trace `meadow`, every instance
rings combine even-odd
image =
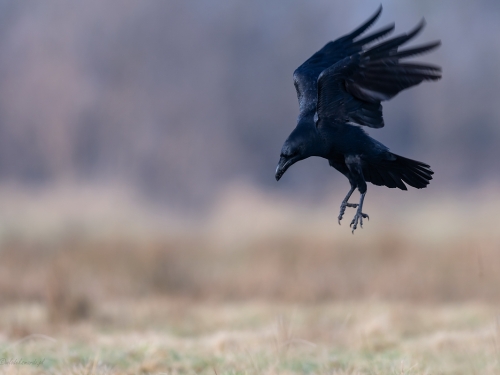
[[[239,186],[225,192],[208,215],[198,221],[154,214],[120,195],[85,191],[30,194],[5,192],[0,197],[2,235],[0,257],[0,372],[8,374],[361,374],[500,374],[500,237],[495,220],[494,188],[452,197],[432,195],[412,202],[407,195],[391,196],[373,192],[366,209],[372,218],[353,236],[346,221],[340,227],[336,220],[338,196],[316,205],[295,203]]]

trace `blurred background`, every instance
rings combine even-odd
[[[224,299],[285,299],[307,301],[370,298],[440,301],[471,300],[500,301],[500,235],[498,230],[500,135],[500,43],[500,4],[497,0],[383,1],[384,10],[374,29],[395,21],[396,33],[405,32],[425,17],[428,25],[414,44],[441,39],[441,49],[416,59],[443,66],[443,80],[421,84],[384,104],[385,128],[368,132],[396,153],[431,164],[436,176],[428,189],[404,192],[369,186],[365,207],[371,218],[353,237],[348,227],[353,211],[348,211],[341,227],[337,223],[338,207],[349,186],[346,179],[328,166],[327,160],[312,158],[296,164],[278,184],[273,177],[282,144],[295,125],[298,108],[292,77],[293,70],[327,42],[351,31],[375,12],[380,1],[176,0],[162,1],[100,0],[1,1],[0,13],[0,304],[27,299],[46,303],[55,319],[84,317],[99,300],[155,295]]]

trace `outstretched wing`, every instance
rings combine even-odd
[[[424,20],[411,32],[393,38],[364,51],[345,58],[322,72],[318,79],[317,127],[327,126],[334,120],[336,124],[350,122],[375,128],[380,128],[384,126],[381,101],[390,99],[403,90],[418,84],[425,80],[436,80],[441,78],[441,68],[430,64],[401,62],[402,59],[427,52],[439,46],[441,41],[434,42],[404,50],[398,52],[398,47],[410,40],[424,27],[425,23]]]
[[[301,113],[305,109],[315,109],[317,102],[317,81],[321,72],[345,57],[360,52],[365,45],[378,39],[390,33],[394,28],[394,24],[389,25],[378,31],[366,37],[356,41],[355,40],[374,23],[379,16],[382,10],[382,4],[372,17],[351,33],[327,44],[320,50],[313,55],[299,67],[294,71],[294,83],[297,93]]]

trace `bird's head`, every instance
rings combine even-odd
[[[294,137],[292,132],[292,134],[285,142],[283,146],[281,151],[280,158],[276,171],[275,177],[278,182],[288,168],[295,163],[306,158],[304,144]]]

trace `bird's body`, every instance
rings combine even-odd
[[[406,190],[405,183],[416,188],[424,188],[433,177],[429,165],[391,153],[388,148],[368,135],[359,125],[377,128],[384,127],[381,101],[388,100],[401,91],[425,80],[436,80],[440,78],[440,68],[429,64],[400,62],[404,58],[423,53],[437,47],[440,43],[436,42],[401,51],[397,49],[416,35],[423,27],[423,21],[415,30],[368,48],[369,44],[391,32],[395,25],[391,25],[360,40],[355,40],[379,17],[381,6],[376,14],[353,32],[328,44],[310,58],[294,72],[294,81],[300,109],[297,125],[283,145],[280,160],[276,172],[276,180],[280,178],[291,165],[308,157],[315,156],[327,159],[330,165],[348,178],[351,188],[341,205],[339,224],[347,207],[359,207],[351,224],[354,231],[359,223],[368,216],[361,211],[367,188],[366,182]],[[348,200],[356,187],[361,193],[359,204],[349,204]]]

